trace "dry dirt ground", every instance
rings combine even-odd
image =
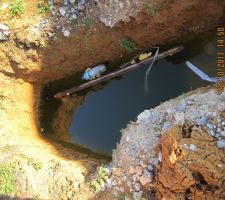
[[[41,136],[41,131],[39,125],[39,114],[38,110],[41,84],[61,78],[76,72],[80,72],[84,69],[104,61],[111,62],[129,54],[120,45],[121,38],[129,36],[134,42],[138,50],[155,45],[162,45],[182,38],[209,30],[224,22],[224,13],[225,1],[216,0],[198,0],[164,1],[157,7],[157,0],[152,2],[157,8],[156,15],[143,8],[135,18],[131,18],[125,22],[121,22],[112,28],[105,27],[95,15],[94,22],[91,26],[75,27],[71,33],[70,37],[66,38],[54,28],[54,21],[51,21],[49,14],[41,15],[37,13],[36,5],[37,1],[25,0],[26,5],[24,14],[9,20],[6,13],[0,13],[1,23],[5,23],[11,28],[11,34],[8,41],[0,43],[0,132],[1,138],[0,143],[1,159],[0,174],[2,169],[8,169],[8,177],[14,177],[11,182],[3,176],[0,181],[0,193],[9,196],[16,196],[22,199],[41,199],[45,200],[66,199],[98,199],[94,191],[89,188],[89,176],[85,176],[95,170],[101,161],[95,159],[86,154],[68,149]],[[33,25],[50,18],[49,28],[40,30],[40,34],[34,34]],[[51,40],[46,36],[49,31],[56,33],[56,38]]]

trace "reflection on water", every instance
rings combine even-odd
[[[66,99],[64,102],[57,106],[57,111],[53,123],[54,130],[60,139],[71,142],[75,144],[80,144],[94,151],[111,155],[112,149],[116,147],[116,144],[119,140],[121,135],[120,130],[126,127],[126,124],[135,120],[137,115],[146,109],[152,108],[167,100],[198,87],[205,86],[207,83],[203,81],[185,66],[184,61],[188,59],[194,64],[210,75],[215,77],[216,72],[215,59],[216,50],[215,45],[215,40],[208,41],[208,37],[207,40],[199,40],[191,42],[185,45],[185,51],[166,60],[161,60],[154,64],[149,77],[149,90],[146,94],[144,90],[144,77],[148,66],[144,66],[123,76],[121,79],[115,79],[110,82],[101,89],[96,91],[90,91],[84,96],[81,95]]]

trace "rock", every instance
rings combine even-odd
[[[142,168],[146,168],[147,166],[143,160],[140,160],[139,164]]]
[[[7,3],[3,3],[1,9],[2,10],[4,10],[8,8],[9,4]]]
[[[64,15],[65,17],[66,11],[63,7],[59,7],[59,12],[63,17]]]
[[[214,137],[215,136],[215,132],[212,130],[210,130],[209,134]]]
[[[122,169],[120,168],[114,168],[112,172],[113,175],[116,176],[121,176],[122,174]]]
[[[178,111],[174,108],[169,108],[169,110],[168,108],[166,112],[169,114],[174,114]]]
[[[112,170],[109,166],[105,166],[104,169],[108,176],[111,176],[112,172]]]
[[[150,163],[147,167],[148,171],[153,172],[154,170],[154,168]]]
[[[178,104],[176,108],[179,112],[183,112],[185,110],[187,106],[187,102],[185,100],[181,100]]]
[[[140,179],[139,175],[135,174],[132,176],[133,181],[135,182],[139,181],[139,177]]]
[[[133,166],[131,166],[129,170],[129,173],[130,175],[135,174],[135,167]]]
[[[136,166],[135,171],[136,174],[141,175],[142,175],[143,170],[141,166]]]
[[[209,123],[206,124],[209,129],[212,130],[213,129],[213,125]]]
[[[77,1],[75,0],[69,0],[70,3],[73,4]]]
[[[150,157],[149,163],[154,166],[156,167],[159,163],[159,162],[158,158],[153,158],[155,157],[151,158]]]
[[[112,188],[112,183],[111,179],[107,179],[107,186],[105,186],[109,189]]]
[[[153,174],[149,172],[146,170],[145,169],[144,173],[140,178],[140,182],[143,186],[147,184],[148,183],[152,182],[153,180]]]
[[[115,180],[113,180],[112,183],[113,186],[116,186],[117,185],[117,181]]]
[[[65,37],[69,37],[70,33],[70,31],[64,28],[63,27],[62,32]]]
[[[219,134],[223,137],[225,137],[225,131],[223,131]]]
[[[8,37],[10,34],[9,27],[3,24],[0,24],[0,41],[4,41],[8,39]]]
[[[224,148],[225,148],[225,140],[219,140],[221,141],[217,141],[217,147],[221,149]]]
[[[222,132],[222,129],[221,128],[217,128],[217,132],[220,133]]]
[[[158,157],[159,162],[162,162],[162,152],[160,150]]]
[[[178,126],[183,126],[185,120],[184,117],[184,113],[183,112],[179,113],[179,112],[175,114],[175,124],[180,125]]]
[[[140,183],[135,183],[134,187],[135,189],[135,191],[139,192],[141,188],[141,187]]]
[[[141,200],[143,192],[141,191],[139,192],[134,192],[133,195],[133,199],[136,200]]]
[[[197,148],[194,144],[190,144],[189,149],[194,152],[198,149]]]

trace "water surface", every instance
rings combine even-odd
[[[169,58],[161,60],[155,63],[149,75],[148,83],[149,89],[147,93],[144,89],[144,81],[145,73],[148,67],[147,65],[128,73],[122,77],[113,80],[102,86],[101,89],[95,90],[91,89],[77,95],[73,98],[82,98],[77,107],[72,109],[69,123],[66,127],[69,141],[74,144],[79,144],[94,151],[110,155],[115,147],[121,136],[120,130],[126,127],[126,124],[136,120],[137,115],[147,109],[153,108],[162,102],[174,98],[183,93],[208,84],[192,72],[183,62],[189,60],[211,76],[215,76],[216,72],[216,42],[210,35],[184,44],[185,48],[183,52]],[[44,110],[44,116],[47,111],[47,116],[44,117],[47,124],[46,129],[51,129],[54,133],[54,129],[51,124],[57,109],[59,109],[61,104],[56,102],[51,98],[45,99],[45,104],[50,106],[46,106],[48,110]],[[49,87],[45,91],[56,91],[56,87]],[[57,123],[67,123],[63,120],[58,120]]]

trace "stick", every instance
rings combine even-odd
[[[138,68],[153,61],[155,59],[152,57],[150,57],[138,63],[133,64],[129,66],[110,73],[99,78],[88,82],[74,87],[64,91],[59,92],[55,95],[53,96],[57,99],[60,99],[66,96],[76,92],[87,88],[102,82],[105,81],[109,80],[118,76],[120,76],[128,72]],[[177,53],[183,50],[183,46],[179,46],[163,52],[158,55],[155,60],[159,60],[168,56],[172,56],[172,55]]]

